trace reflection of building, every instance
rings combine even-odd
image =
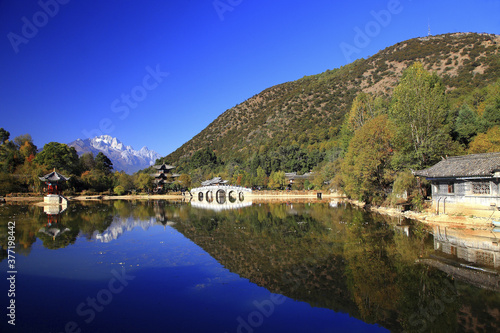
[[[226,201],[225,203],[221,204],[218,203],[214,201],[210,202],[206,201],[198,201],[194,200],[192,201],[191,202],[191,206],[197,208],[207,209],[217,211],[236,209],[253,206],[252,205],[252,201],[240,201],[238,200],[234,202]]]
[[[61,213],[65,211],[68,205],[64,204],[62,205],[52,205],[44,206],[44,212],[47,216],[47,224],[38,231],[50,236],[54,241],[57,236],[59,236],[71,230],[62,226],[61,221]]]
[[[161,164],[163,165],[156,165],[152,166],[158,171],[150,176],[152,176],[155,178],[154,181],[154,192],[162,192],[164,189],[166,184],[173,183],[174,179],[180,176],[179,174],[171,173],[171,171],[176,167],[174,166],[169,165],[165,164]]]
[[[444,227],[434,226],[434,248],[436,251],[432,259],[423,259],[422,262],[434,267],[460,280],[465,281],[478,287],[491,290],[500,291],[500,276],[498,270],[500,267],[500,239],[495,237],[495,235],[489,231],[475,231],[467,230],[467,234],[463,230],[451,229]]]
[[[488,266],[496,268],[500,268],[500,239],[495,237],[495,233],[478,231],[474,232],[469,230],[467,234],[463,231],[444,227],[434,226],[434,246],[435,250],[440,251],[466,261],[484,266]]]
[[[500,152],[495,153],[479,154],[451,157],[444,159],[435,165],[427,169],[414,172],[415,175],[425,177],[431,181],[432,185],[432,197],[435,202],[439,200],[445,200],[449,203],[466,203],[487,206],[494,205],[500,207]]]

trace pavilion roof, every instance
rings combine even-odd
[[[202,186],[218,185],[221,184],[226,184],[229,182],[226,180],[222,180],[222,178],[220,177],[216,177],[210,180],[207,180],[201,183]]]
[[[67,177],[59,173],[54,169],[54,171],[49,173],[42,177],[38,177],[41,181],[54,183],[59,182],[64,182],[70,179],[70,177]]]
[[[160,164],[162,165],[154,165],[153,167],[158,170],[170,170],[175,168],[175,166],[173,166],[165,164]]]

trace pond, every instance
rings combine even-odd
[[[412,221],[371,214],[341,202],[324,202],[236,203],[234,207],[166,201],[106,201],[102,202],[70,202],[62,211],[29,205],[0,205],[0,243],[2,247],[0,269],[4,277],[0,285],[0,302],[4,312],[0,325],[1,332],[331,332],[444,332],[477,331],[493,332],[500,330],[500,258],[499,235],[489,231],[458,230],[441,227],[431,227]]]

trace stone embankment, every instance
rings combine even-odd
[[[437,214],[434,206],[431,206],[425,209],[421,212],[411,211],[402,211],[396,208],[375,206],[369,206],[362,202],[345,199],[350,203],[367,209],[371,211],[395,217],[403,217],[420,221],[432,225],[442,225],[450,227],[463,228],[485,229],[490,229],[493,227],[492,220],[500,221],[500,211],[494,207],[490,208],[470,207],[463,206],[450,208],[448,213],[441,213]]]

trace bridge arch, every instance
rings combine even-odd
[[[206,192],[206,201],[210,203],[213,202],[213,191],[210,190]]]
[[[219,189],[216,193],[216,199],[217,203],[222,204],[224,204],[226,201],[226,191],[223,189]]]
[[[191,189],[191,194],[194,199],[198,199],[197,202],[205,202],[210,203],[214,202],[221,204],[232,204],[238,202],[244,202],[246,195],[252,193],[251,189],[239,186],[225,185],[210,185]]]

